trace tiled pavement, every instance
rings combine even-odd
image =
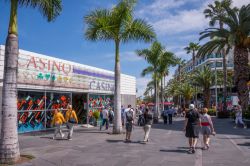
[[[211,148],[207,151],[197,150],[195,154],[187,154],[187,141],[182,130],[183,126],[183,119],[176,118],[173,125],[156,124],[153,127],[150,134],[150,142],[146,144],[142,144],[141,141],[143,137],[143,130],[139,127],[135,127],[132,137],[133,143],[123,143],[125,134],[117,135],[107,134],[108,131],[104,131],[100,132],[97,128],[86,129],[79,127],[74,133],[72,141],[64,140],[51,140],[52,133],[46,132],[47,133],[24,134],[19,136],[21,153],[34,155],[36,158],[22,165],[47,166],[131,166],[203,166],[250,166],[250,129],[234,129],[233,126],[232,120],[228,119],[214,119],[217,135],[212,138]],[[199,147],[201,147],[201,138],[199,141]]]

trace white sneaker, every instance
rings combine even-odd
[[[65,134],[61,134],[63,135],[60,137],[64,138]]]
[[[56,139],[54,135],[52,138],[54,141]]]
[[[71,138],[67,139],[70,141],[73,139]]]

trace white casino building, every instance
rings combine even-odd
[[[52,110],[59,108],[65,113],[67,105],[71,103],[76,112],[79,119],[80,123],[84,124],[93,122],[92,113],[96,111],[100,111],[105,106],[113,106],[114,76],[114,72],[102,69],[81,64],[60,59],[36,53],[23,50],[19,50],[18,65],[18,86],[17,84],[18,92],[17,104],[18,108],[18,130],[20,133],[33,131],[44,130],[51,128],[51,120],[53,115]],[[132,76],[121,74],[121,93],[122,105],[126,106],[126,105],[130,104],[135,107],[136,97],[136,78]],[[2,100],[2,87],[4,63],[4,53],[5,47],[0,44],[0,96]]]

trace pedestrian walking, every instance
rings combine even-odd
[[[167,124],[168,114],[168,110],[166,108],[163,112],[163,116],[164,124]]]
[[[78,124],[78,119],[76,115],[76,112],[72,109],[72,105],[68,105],[68,110],[67,110],[65,118],[67,123],[67,128],[69,129],[68,136],[68,140],[72,140],[73,130],[75,124]]]
[[[55,129],[53,139],[56,139],[57,134],[59,133],[62,139],[64,136],[64,135],[61,128],[62,124],[66,122],[63,115],[62,114],[58,109],[55,109],[54,111],[54,115],[52,121],[52,125],[56,126],[55,127]]]
[[[189,109],[189,110],[186,115],[185,118],[184,131],[186,132],[185,136],[188,138],[189,142],[189,148],[188,153],[193,154],[191,153],[195,153],[195,149],[197,142],[198,136],[199,138],[200,121],[199,114],[196,110],[193,104],[190,104]]]
[[[114,114],[114,112],[111,106],[109,109],[109,114],[108,112],[109,116],[109,124],[113,124]]]
[[[201,131],[203,136],[203,140],[204,146],[202,149],[204,150],[208,150],[210,146],[209,144],[210,142],[210,135],[215,135],[215,133],[213,123],[211,118],[210,115],[207,114],[208,110],[207,108],[203,108],[201,116],[200,115],[201,121]]]
[[[242,113],[241,100],[240,102],[239,100],[238,105],[236,105],[234,109],[235,111],[235,118],[236,116],[235,120],[235,124],[234,128],[237,128],[238,125],[242,125],[244,128],[248,128],[247,127],[243,121],[242,118]]]
[[[152,123],[153,123],[153,116],[152,112],[150,112],[147,108],[144,113],[144,117],[145,121],[144,130],[145,134],[144,136],[144,140],[143,142],[145,143],[149,141],[149,135]]]
[[[125,122],[126,132],[126,136],[125,141],[127,142],[131,142],[131,136],[134,120],[134,111],[132,107],[131,109],[131,105],[128,105],[128,107],[125,111]]]
[[[171,108],[167,110],[167,115],[168,123],[171,124],[172,124],[173,114],[174,116],[175,110],[172,106]]]
[[[100,130],[102,130],[102,128],[105,124],[106,126],[106,130],[108,130],[109,124],[109,112],[107,107],[106,105],[102,111],[102,124],[100,126]]]

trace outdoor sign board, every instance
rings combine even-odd
[[[23,54],[19,54],[18,63],[18,84],[24,84],[35,85],[56,87],[71,88],[96,91],[107,91],[111,92],[114,91],[114,75],[109,73],[102,72],[89,69],[85,66],[77,65],[73,63],[67,61],[63,61],[55,58],[49,58],[32,55]]]

